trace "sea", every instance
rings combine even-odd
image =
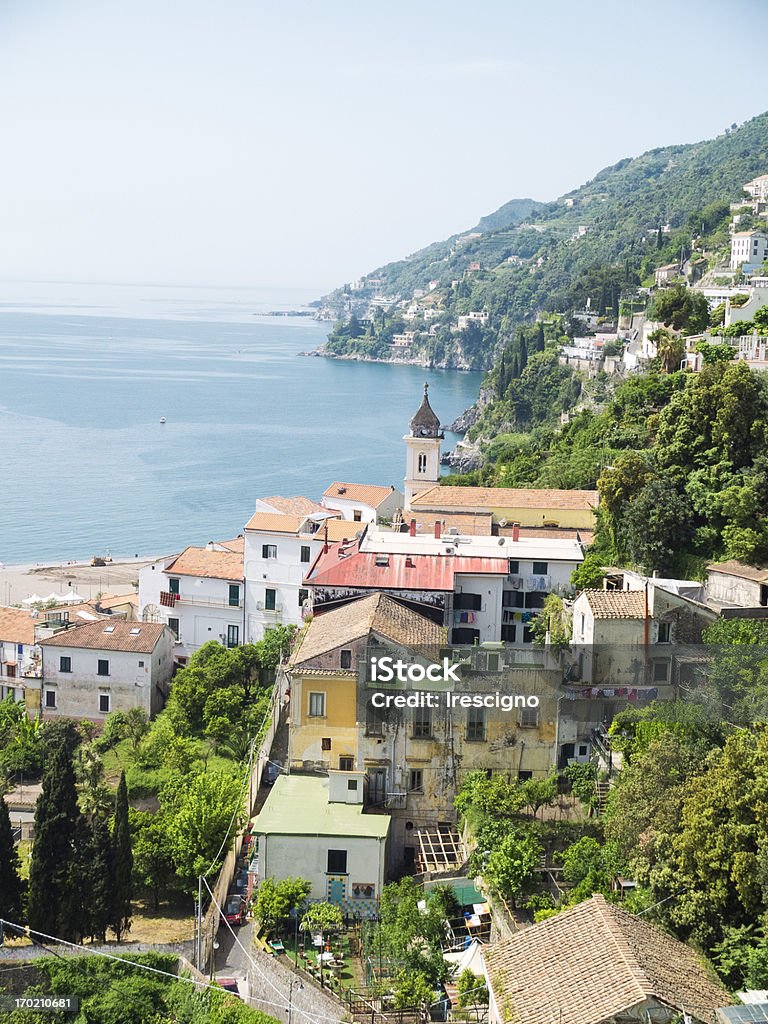
[[[403,436],[429,382],[432,406],[446,425],[475,401],[481,374],[300,356],[324,342],[331,325],[308,317],[269,315],[298,310],[318,295],[312,291],[9,282],[0,284],[0,462],[4,484],[0,508],[0,563],[21,564],[169,553],[188,545],[237,536],[252,513],[257,496],[303,494],[316,500],[333,480],[402,485],[405,463]],[[448,433],[446,447],[459,439]]]

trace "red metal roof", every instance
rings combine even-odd
[[[307,583],[314,586],[347,587],[403,590],[454,591],[456,574],[491,575],[507,575],[509,571],[508,559],[500,558],[445,555],[404,554],[364,552],[352,548],[346,557],[339,558],[338,550],[334,548],[319,557],[306,579]],[[387,564],[376,564],[386,559]]]

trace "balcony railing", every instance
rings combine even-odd
[[[242,609],[243,605],[242,598],[236,602],[232,602],[228,598],[206,597],[189,594],[180,594],[175,596],[175,600],[174,604],[221,608]]]

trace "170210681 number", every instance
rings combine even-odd
[[[79,998],[75,996],[41,995],[36,994],[24,995],[16,995],[0,994],[0,1010],[34,1010],[40,1012],[73,1012],[79,1009]]]

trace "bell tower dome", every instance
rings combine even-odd
[[[439,419],[431,407],[428,396],[429,384],[425,383],[422,403],[410,423],[410,433],[405,435],[403,439],[406,445],[406,472],[404,482],[404,507],[406,511],[410,510],[411,502],[417,495],[439,483],[441,443],[444,438]]]

